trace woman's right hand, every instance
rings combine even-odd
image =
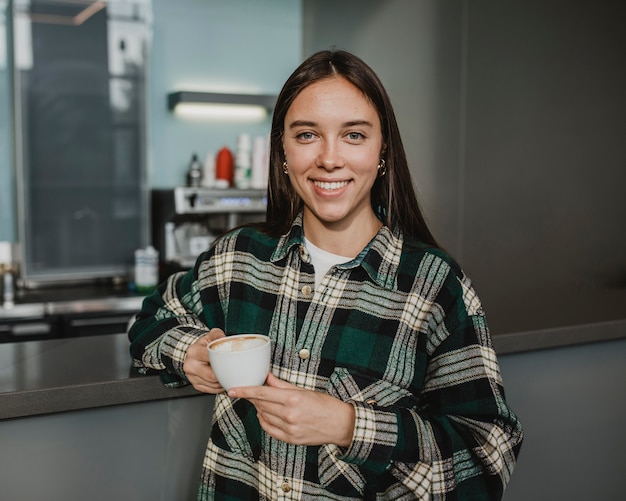
[[[212,394],[222,393],[224,389],[217,380],[209,362],[207,346],[210,342],[221,337],[225,337],[225,333],[220,328],[213,328],[205,335],[201,337],[188,348],[183,367],[183,369],[189,381],[195,389],[201,392]]]

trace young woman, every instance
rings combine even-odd
[[[137,368],[159,370],[167,384],[191,384],[200,391],[216,395],[211,436],[206,453],[199,499],[251,500],[266,499],[392,500],[407,499],[499,500],[512,471],[523,438],[519,422],[505,402],[499,369],[480,302],[464,272],[435,242],[418,207],[393,109],[380,80],[362,60],[344,51],[322,51],[310,57],[289,77],[277,100],[272,126],[267,218],[264,224],[235,228],[199,257],[193,270],[171,276],[145,303],[129,333],[132,357]],[[210,340],[238,333],[267,333],[272,341],[272,367],[264,386],[235,388],[225,394],[210,367],[206,346]]]

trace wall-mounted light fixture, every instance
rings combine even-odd
[[[276,96],[266,95],[236,94],[228,94],[204,92],[180,91],[167,94],[168,108],[178,115],[192,117],[226,120],[264,120],[273,108],[276,100]]]

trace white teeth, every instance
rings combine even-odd
[[[314,181],[314,184],[318,187],[324,190],[335,190],[343,187],[347,185],[349,181],[333,182],[328,182]]]

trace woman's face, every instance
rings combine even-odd
[[[304,215],[305,231],[315,225],[338,230],[361,224],[371,224],[376,217],[371,207],[370,192],[377,177],[382,147],[382,136],[380,120],[376,108],[358,89],[342,77],[333,77],[313,83],[299,93],[285,115],[283,145],[288,168],[288,175],[293,187],[304,203]]]

